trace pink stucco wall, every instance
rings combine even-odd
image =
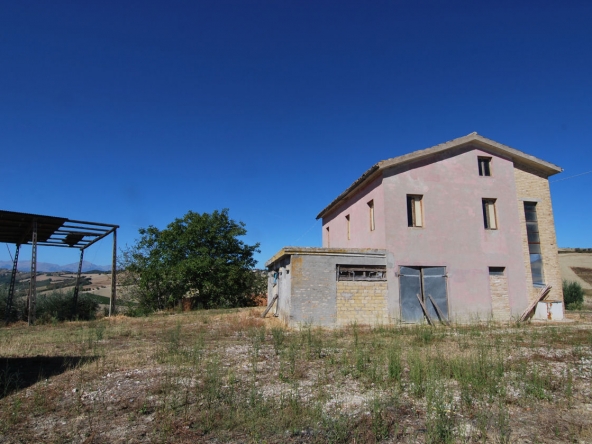
[[[384,198],[382,183],[382,177],[378,177],[353,195],[350,199],[335,210],[329,215],[323,218],[323,247],[340,248],[375,248],[384,249],[386,244],[385,230],[386,226]],[[374,200],[374,207],[375,227],[374,231],[370,231],[370,211],[367,203]],[[347,235],[346,215],[350,215],[350,240]],[[326,231],[329,226],[329,232]]]
[[[491,313],[491,299],[489,287],[489,266],[506,267],[510,307],[513,315],[518,315],[527,305],[527,291],[525,267],[523,260],[521,230],[518,205],[512,161],[472,147],[464,147],[416,164],[390,168],[365,188],[357,192],[354,197],[323,219],[323,246],[328,246],[326,242],[326,226],[330,227],[330,247],[385,248],[390,254],[388,270],[389,276],[389,310],[394,318],[399,318],[399,285],[395,274],[401,266],[445,266],[447,270],[449,311],[454,319],[485,318]],[[424,227],[412,228],[407,226],[407,213],[406,198],[408,194],[423,195]],[[496,199],[498,230],[484,230],[482,210],[482,198]],[[478,172],[478,156],[492,157],[492,177],[481,177]],[[372,198],[375,202],[376,232],[369,231],[367,202]],[[347,240],[345,215],[350,213],[351,227],[351,240]]]

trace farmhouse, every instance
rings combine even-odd
[[[355,322],[367,324],[398,322],[504,320],[518,317],[548,286],[552,287],[547,299],[563,302],[555,232],[548,178],[562,171],[560,167],[484,137],[475,132],[442,144],[379,162],[373,166],[317,215],[322,221],[323,248],[284,247],[265,264],[269,273],[268,303],[277,302],[274,313],[289,325],[308,323],[325,326],[343,325]]]

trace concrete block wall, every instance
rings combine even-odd
[[[543,261],[543,267],[545,282],[553,287],[546,299],[563,301],[562,283],[552,206],[549,184],[548,179],[536,171],[526,166],[515,164],[514,169],[517,197],[519,205],[519,215],[521,228],[523,257],[526,274],[529,301],[533,300],[540,293],[541,289],[533,286],[524,209],[524,201],[536,202],[536,208]]]
[[[291,256],[291,298],[289,319],[287,319],[288,325],[295,327],[307,323],[320,326],[337,326],[337,265],[385,265],[385,251],[381,253],[367,256],[362,254],[354,255],[332,253],[322,254],[295,254]]]
[[[388,323],[389,319],[387,307],[388,287],[386,281],[338,281],[336,291],[337,325],[346,325],[354,323],[371,325]]]

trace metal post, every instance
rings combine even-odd
[[[113,234],[113,242],[112,265],[112,275],[111,292],[111,296],[109,310],[109,318],[112,314],[115,315],[116,309],[116,273],[117,263],[116,265],[117,242],[116,229],[114,229]]]
[[[83,262],[84,253],[84,249],[80,248],[80,257],[77,275],[73,298],[73,317],[75,318],[77,315],[77,306],[79,290],[79,286],[82,268]]]
[[[16,250],[14,259],[12,272],[8,295],[5,320],[7,326],[10,320],[10,315],[12,307],[12,304],[14,296],[14,290],[17,271],[18,265],[18,259],[20,247],[19,243],[16,246]]]
[[[31,272],[29,294],[28,306],[29,310],[28,315],[28,325],[34,324],[35,320],[36,291],[36,276],[37,254],[37,221],[33,220],[32,247]]]

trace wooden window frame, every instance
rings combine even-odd
[[[415,228],[423,228],[425,224],[424,223],[423,196],[424,195],[413,195],[407,194],[407,209],[408,227]]]
[[[352,239],[351,238],[351,223],[350,216],[349,214],[345,216],[346,221],[347,239],[348,240]]]
[[[497,219],[496,199],[484,198],[482,201],[482,205],[484,228],[487,230],[495,230],[499,229],[498,218]]]
[[[479,176],[484,177],[491,177],[492,175],[492,170],[491,166],[492,162],[492,158],[490,157],[479,156],[478,159],[478,168]]]

